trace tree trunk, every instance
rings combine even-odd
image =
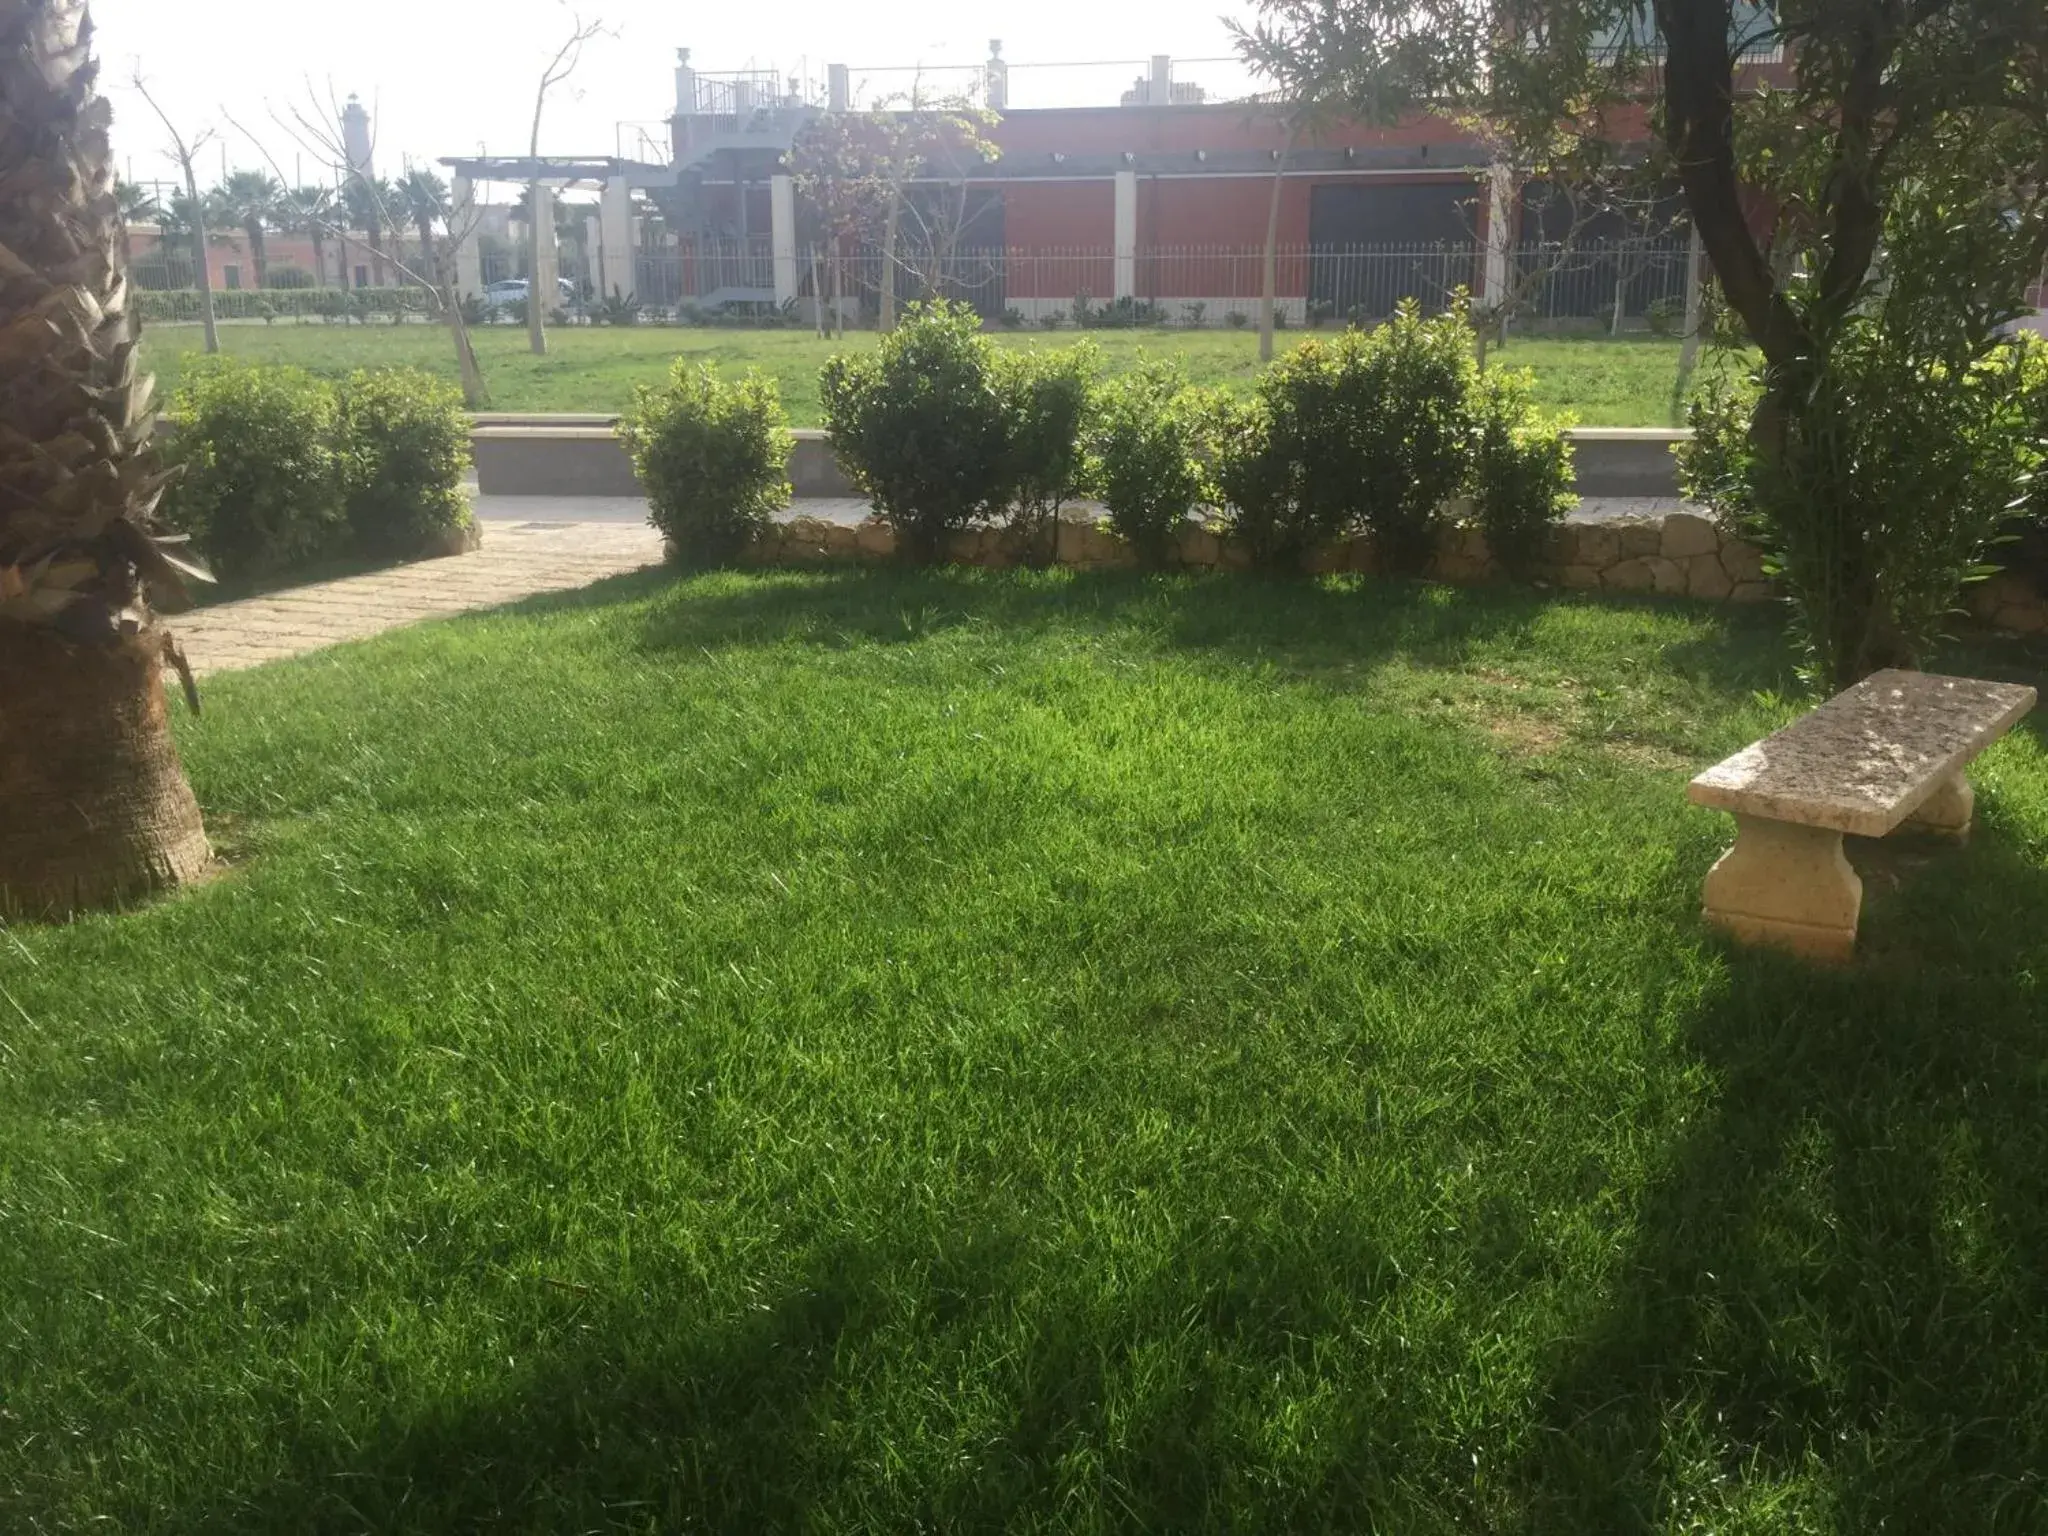
[[[809,261],[811,272],[816,338],[827,339],[827,319],[825,305],[826,300],[817,245],[813,244],[810,249]]]
[[[78,645],[46,630],[0,621],[0,913],[50,919],[116,904],[192,881],[206,872],[212,859],[195,799],[185,780],[169,727],[163,686],[164,634],[153,626],[111,645]]]
[[[196,285],[199,293],[205,353],[213,354],[220,352],[208,266],[208,249],[206,223],[191,162],[187,157],[182,163],[191,209],[195,215],[195,228],[193,234]]]
[[[1285,171],[1297,138],[1298,128],[1290,125],[1288,136],[1275,168],[1263,257],[1262,294],[1259,336],[1259,355],[1262,363],[1271,362],[1274,351],[1275,312],[1277,279],[1277,244]]]
[[[894,330],[896,306],[896,252],[899,229],[902,192],[900,186],[892,189],[885,219],[879,301],[879,330],[885,334]]]
[[[551,200],[547,206],[543,206],[543,187],[536,181],[529,185],[528,292],[527,299],[529,351],[536,356],[545,356],[547,351],[541,288],[541,244],[544,229],[547,238],[553,239]]]
[[[245,228],[250,240],[251,257],[256,287],[260,290],[268,287],[267,250],[264,232],[259,224],[253,222]]]
[[[486,384],[478,362],[452,281],[444,281],[439,291],[456,351],[460,380],[466,407],[471,412],[488,409],[490,403]]]
[[[327,275],[324,257],[324,237],[317,230],[309,232],[315,268],[315,288],[324,288],[327,284]]]

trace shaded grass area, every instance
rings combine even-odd
[[[658,382],[675,356],[716,363],[727,370],[756,366],[775,378],[795,426],[822,425],[816,378],[833,351],[873,345],[873,333],[851,333],[842,341],[822,341],[804,332],[656,328],[568,328],[550,332],[548,355],[533,357],[521,329],[497,324],[473,333],[496,410],[617,413],[630,403],[634,384]],[[1675,340],[1650,338],[1517,340],[1496,356],[1510,366],[1535,369],[1538,402],[1549,410],[1572,410],[1585,425],[1668,426],[1679,348]],[[224,352],[262,362],[289,362],[331,376],[358,368],[397,365],[421,367],[455,380],[451,342],[436,326],[341,326],[282,322],[271,325],[225,325],[219,331]],[[1140,356],[1184,356],[1191,377],[1201,383],[1247,390],[1259,372],[1256,335],[1242,331],[1090,332],[1117,369],[1130,367]],[[145,359],[167,393],[202,354],[196,326],[159,325],[145,332]],[[994,333],[1004,346],[1070,345],[1073,334]],[[1289,332],[1277,339],[1283,348],[1300,338]]]
[[[183,741],[200,794],[237,867],[216,885],[123,917],[0,935],[0,1525],[19,1530],[735,1530],[2038,1531],[2048,1504],[2048,751],[2026,728],[1983,761],[1980,836],[1965,850],[1871,849],[1865,957],[1839,974],[1722,949],[1696,927],[1698,885],[1729,827],[1682,802],[1685,777],[1798,709],[1770,616],[1404,585],[970,573],[644,576],[217,680]],[[2042,654],[2003,648],[1949,658],[1956,670],[2038,678]]]

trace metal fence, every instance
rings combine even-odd
[[[697,239],[663,237],[636,250],[635,281],[642,303],[663,307],[761,306],[792,296],[806,309],[816,297],[837,302],[851,324],[874,318],[891,277],[899,304],[931,295],[966,302],[988,317],[1041,323],[1109,306],[1138,321],[1217,326],[1255,313],[1264,289],[1265,251],[1260,247],[1151,246],[1121,255],[1109,247],[937,247],[905,241],[890,259],[878,246],[798,248],[781,273],[769,238]],[[1428,243],[1282,246],[1275,253],[1275,294],[1290,319],[1383,319],[1405,300],[1437,313],[1460,295],[1488,296],[1488,252],[1474,241]],[[1519,316],[1538,323],[1639,323],[1660,304],[1684,304],[1689,243],[1675,239],[1520,245],[1496,264],[1494,297],[1511,299]]]

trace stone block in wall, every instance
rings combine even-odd
[[[1596,590],[1602,585],[1602,573],[1598,567],[1588,564],[1565,565],[1560,574],[1560,582],[1566,588],[1576,590]]]
[[[1105,526],[1098,524],[1077,524],[1061,532],[1062,563],[1082,568],[1101,568],[1135,564],[1135,557],[1128,545]]]
[[[1729,602],[1745,604],[1768,601],[1773,595],[1771,585],[1765,581],[1738,582],[1730,593]]]
[[[825,529],[824,546],[828,554],[841,558],[852,558],[858,551],[858,534],[855,528],[843,524],[827,523]]]
[[[2048,597],[2036,591],[2032,583],[2022,576],[2007,572],[1997,574],[1970,588],[1970,610],[1981,620],[2007,633],[2025,635],[2048,633]]]
[[[1620,521],[1613,525],[1619,539],[1621,556],[1623,560],[1659,556],[1662,548],[1663,531],[1661,522]]]
[[[1217,567],[1221,557],[1221,542],[1216,533],[1200,523],[1189,520],[1182,523],[1178,531],[1175,548],[1179,565],[1187,569],[1209,570]]]
[[[1763,557],[1761,551],[1745,541],[1731,538],[1723,542],[1720,551],[1721,562],[1731,581],[1739,586],[1746,583],[1759,583],[1764,581]]]
[[[1712,551],[1693,555],[1683,562],[1686,573],[1686,593],[1695,598],[1718,601],[1727,599],[1735,587],[1722,565],[1718,553]]]
[[[1232,537],[1226,537],[1220,541],[1218,568],[1232,571],[1249,571],[1253,566],[1251,550],[1242,540]]]
[[[1652,557],[1639,556],[1622,560],[1602,572],[1602,586],[1609,590],[1629,592],[1649,592],[1655,590],[1657,579],[1650,562]]]
[[[1659,553],[1665,558],[1684,561],[1701,555],[1712,556],[1718,552],[1721,542],[1719,530],[1707,519],[1690,513],[1674,513],[1663,520]]]
[[[1351,569],[1351,549],[1349,539],[1339,539],[1325,544],[1310,553],[1304,561],[1303,568],[1307,574],[1317,575],[1347,572]]]
[[[1562,564],[1590,566],[1603,571],[1622,559],[1620,535],[1615,527],[1599,524],[1568,525],[1560,531],[1570,536],[1570,545]]]
[[[897,549],[896,531],[892,525],[879,519],[868,519],[854,529],[856,549],[861,556],[876,559],[893,558]]]

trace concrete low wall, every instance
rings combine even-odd
[[[627,457],[612,434],[609,417],[480,416],[479,415],[472,437],[480,488],[492,495],[627,496],[643,494]],[[1686,434],[1663,429],[1589,428],[1573,430],[1579,494],[1589,497],[1676,497],[1679,493],[1671,446]],[[789,472],[797,497],[847,497],[859,494],[837,463],[821,430],[798,429]]]

